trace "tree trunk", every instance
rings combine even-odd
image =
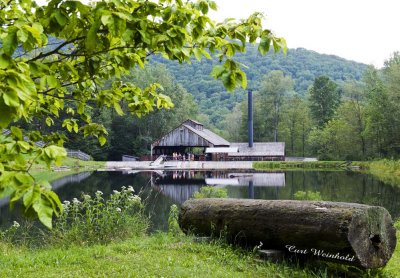
[[[217,236],[226,235],[231,242],[252,246],[259,245],[261,241],[265,249],[279,249],[302,256],[307,256],[320,258],[367,268],[376,268],[384,266],[393,254],[396,243],[396,234],[391,217],[387,210],[382,207],[348,203],[309,201],[275,200],[223,199],[190,199],[183,204],[179,217],[179,225],[185,233],[193,232],[198,235]]]

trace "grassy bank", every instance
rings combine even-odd
[[[400,160],[389,160],[386,159],[382,160],[367,162],[356,162],[353,164],[360,166],[361,171],[365,172],[372,175],[376,177],[383,182],[391,184],[396,186],[400,186]]]
[[[400,277],[400,243],[397,248],[393,257],[384,269],[369,271],[361,270],[342,265],[322,262],[306,263],[286,262],[274,263],[263,260],[255,251],[240,249],[227,244],[223,241],[202,241],[190,236],[183,236],[177,228],[177,208],[171,208],[169,219],[170,231],[148,235],[144,233],[149,224],[144,217],[142,200],[134,192],[133,188],[129,186],[113,192],[107,200],[103,199],[101,191],[97,191],[94,196],[84,195],[80,200],[74,199],[70,202],[64,202],[64,210],[61,216],[54,220],[53,230],[43,230],[36,232],[31,225],[26,226],[15,223],[8,229],[0,232],[0,257],[1,277],[60,277],[106,277]],[[400,221],[395,225],[400,229]],[[396,234],[400,239],[400,232]]]
[[[49,169],[40,165],[34,165],[31,169],[31,173],[34,178],[38,180],[45,180],[49,182],[59,179],[63,177],[85,171],[90,171],[102,168],[106,165],[104,161],[85,161],[73,158],[67,157],[63,159],[61,167],[55,166],[52,167],[53,170],[49,170]]]
[[[342,272],[346,267],[335,269],[324,264],[302,267],[292,263],[273,263],[262,260],[255,253],[244,251],[219,243],[208,243],[196,242],[193,238],[184,236],[172,236],[164,233],[134,238],[120,242],[115,242],[108,245],[98,245],[87,247],[72,246],[68,248],[49,248],[32,250],[0,244],[0,265],[2,270],[1,277],[59,277],[61,272],[63,277],[202,277],[355,277],[400,277],[400,250],[399,244],[394,256],[386,267],[382,270],[370,272],[355,270]]]
[[[257,170],[297,170],[297,169],[301,170],[305,169],[310,170],[319,170],[323,169],[328,170],[335,170],[347,168],[348,164],[344,161],[313,161],[305,162],[299,161],[301,162],[293,161],[261,161],[259,162],[253,162],[253,168]]]

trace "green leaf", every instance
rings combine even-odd
[[[16,175],[15,173],[15,178],[20,184],[24,184],[28,185],[32,183],[33,183],[33,179],[32,178],[29,174],[23,173],[17,173]]]
[[[3,39],[2,46],[4,53],[8,55],[8,56],[12,56],[18,45],[17,36],[17,30],[14,28],[10,27],[8,31],[9,31],[6,37]]]
[[[14,107],[18,107],[20,103],[19,102],[18,93],[17,95],[16,91],[10,88],[7,91],[3,92],[3,98],[4,102],[7,106]]]
[[[221,77],[226,71],[225,67],[221,65],[217,65],[219,66],[215,66],[212,70],[210,75],[214,78],[217,79]]]
[[[0,69],[7,69],[9,66],[12,60],[8,56],[3,53],[3,54],[0,55]]]
[[[48,190],[43,193],[43,194],[51,204],[54,214],[55,213],[58,217],[59,213],[57,212],[62,212],[63,208],[63,207],[59,198],[57,194],[50,190]]]
[[[25,42],[27,41],[29,37],[28,33],[24,30],[23,29],[19,29],[17,32],[17,36],[18,38],[21,42]]]
[[[100,26],[100,22],[99,21],[95,21],[90,28],[87,34],[87,37],[85,43],[86,49],[91,52],[92,51],[96,48],[97,40],[97,33]]]
[[[118,102],[114,102],[114,108],[118,115],[120,116],[124,115],[124,113],[121,107]]]
[[[202,53],[200,49],[196,48],[193,48],[193,52],[196,58],[196,59],[200,61],[202,57]]]
[[[236,86],[236,82],[234,74],[230,73],[224,74],[222,77],[222,81],[225,88],[229,90],[227,91],[234,91],[234,90]]]
[[[54,125],[54,122],[52,118],[50,117],[46,117],[45,123],[46,121],[47,126],[50,126]]]
[[[58,82],[55,76],[53,75],[48,75],[47,78],[47,84],[48,84],[50,88],[56,88],[58,86]]]
[[[21,151],[25,152],[31,149],[31,145],[27,142],[23,141],[17,141],[17,145],[20,147]]]
[[[22,140],[23,138],[22,130],[20,128],[13,126],[10,129],[12,134],[19,140]]]
[[[104,136],[99,136],[98,140],[101,146],[105,145],[105,144],[107,140]]]
[[[24,196],[23,199],[23,204],[25,208],[25,211],[27,211],[40,196],[40,189],[36,184],[35,186],[28,190]]]
[[[39,198],[41,199],[37,199],[33,205],[33,208],[37,214],[40,221],[47,227],[51,229],[52,227],[52,220],[53,210],[51,205],[48,201],[43,199],[44,198]]]
[[[258,46],[258,51],[259,51],[261,55],[266,55],[269,51],[270,46],[271,42],[271,39],[268,37],[263,37],[260,42]]]
[[[63,27],[64,26],[65,26],[68,21],[68,20],[60,11],[56,11],[55,15],[54,15],[58,24]]]
[[[64,148],[62,147],[57,146],[53,145],[51,145],[45,148],[44,149],[45,154],[51,159],[55,159],[58,157],[65,157],[67,154]]]
[[[6,128],[11,121],[12,119],[12,113],[13,113],[11,109],[0,100],[0,128]]]
[[[243,89],[246,89],[247,85],[247,77],[245,73],[246,72],[241,71],[237,71],[236,73],[236,77],[240,82],[241,80],[241,85]]]

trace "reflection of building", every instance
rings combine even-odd
[[[227,175],[227,178],[206,178],[205,181],[207,185],[213,185],[226,186],[233,185],[244,186],[248,186],[252,182],[252,186],[259,186],[278,187],[285,186],[285,173],[233,173]]]
[[[200,190],[200,188],[206,185],[213,186],[232,186],[235,188],[246,188],[249,193],[247,197],[254,198],[254,188],[267,187],[275,187],[277,188],[285,186],[285,173],[241,173],[213,172],[178,171],[167,171],[162,173],[154,172],[152,173],[151,182],[151,186],[157,191],[173,200],[176,203],[182,203],[193,196],[194,193]]]
[[[258,161],[261,160],[284,160],[285,156],[285,146],[283,142],[245,143],[230,143],[218,135],[207,129],[200,123],[189,119],[156,141],[151,146],[151,153],[154,158],[160,155],[172,156],[176,153],[183,155],[186,153],[192,153],[194,148],[202,148],[203,154],[195,157],[196,161],[206,159],[215,161],[226,160]]]

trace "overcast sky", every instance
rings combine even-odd
[[[273,0],[215,0],[219,8],[217,13],[210,14],[217,22],[227,17],[244,18],[256,11],[263,12],[266,16],[263,26],[273,31],[277,36],[285,38],[289,48],[296,48],[300,47],[326,54],[333,54],[351,60],[381,67],[384,61],[388,59],[394,51],[400,51],[400,1],[395,0]]]

